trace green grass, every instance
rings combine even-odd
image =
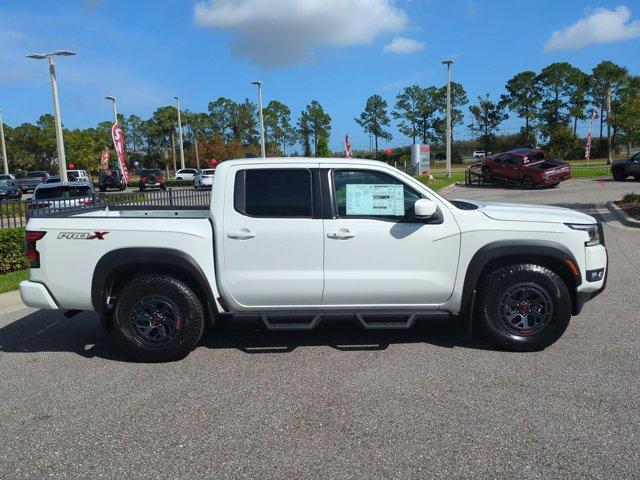
[[[29,269],[20,270],[4,274],[0,274],[0,294],[18,289],[19,283],[23,280],[27,280],[29,275]]]
[[[577,167],[572,168],[571,171],[572,178],[582,178],[605,177],[610,177],[610,171],[609,167],[605,165],[603,166]]]
[[[457,182],[464,182],[464,171],[460,172],[453,172],[451,178],[446,178],[445,174],[437,173],[433,175],[434,179],[432,180],[427,179],[427,177],[423,176],[416,177],[416,179],[430,188],[437,191],[447,186]]]

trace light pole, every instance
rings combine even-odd
[[[181,118],[179,98],[175,96],[177,112],[178,124],[179,142],[181,169],[185,168],[184,150],[183,143],[183,134],[182,129]]]
[[[3,125],[3,121],[1,111],[2,113],[2,109],[0,109],[0,137],[3,160],[4,174],[9,174],[8,161],[6,152],[5,139]]]
[[[55,68],[54,56],[74,56],[75,52],[65,50],[61,50],[45,54],[34,53],[27,55],[27,58],[42,60],[47,58],[49,65],[54,113],[59,168],[59,174],[60,178],[63,183],[67,183],[66,166],[66,162],[64,144],[58,96],[57,83]]]
[[[117,98],[113,96],[105,96],[105,99],[110,100],[112,103],[112,107],[114,120],[114,124],[117,124],[118,122],[117,112],[117,108],[116,104]]]
[[[451,79],[450,72],[451,66],[454,62],[450,59],[446,59],[441,62],[447,66],[447,116],[446,143],[446,174],[447,178],[451,178],[451,138],[452,134],[451,129]]]
[[[253,81],[252,84],[257,86],[258,90],[259,112],[260,127],[261,143],[261,154],[262,158],[266,158],[265,141],[265,133],[263,115],[263,106],[262,89],[263,81]]]

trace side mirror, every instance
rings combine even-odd
[[[430,200],[426,199],[418,199],[414,205],[415,217],[419,219],[430,219],[435,215],[437,211],[437,207],[436,203]]]

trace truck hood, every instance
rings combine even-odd
[[[478,210],[490,218],[497,220],[557,223],[592,224],[598,223],[593,217],[571,209],[559,207],[540,205],[510,203],[488,202],[482,202],[470,200],[460,200],[477,206]]]

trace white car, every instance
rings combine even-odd
[[[483,158],[487,156],[487,153],[484,151],[474,151],[472,155],[473,155],[473,158]]]
[[[206,322],[250,316],[262,320],[268,330],[312,329],[326,316],[351,317],[368,329],[409,328],[418,318],[445,317],[464,319],[470,331],[478,329],[501,348],[518,351],[540,350],[560,339],[573,315],[579,314],[584,304],[604,290],[608,268],[602,226],[591,216],[565,208],[455,200],[448,201],[412,177],[379,161],[338,158],[248,158],[219,164],[214,177],[210,207],[195,208],[184,198],[169,208],[102,206],[79,212],[29,220],[25,235],[26,254],[31,264],[29,279],[19,285],[24,304],[37,308],[97,311],[118,343],[133,357],[156,361],[182,359],[198,344]]]
[[[215,169],[205,169],[198,174],[194,179],[194,188],[198,189],[199,188],[212,188],[213,181],[215,174]]]
[[[89,175],[86,170],[67,170],[67,177],[68,181],[80,181],[91,182],[91,179]]]
[[[174,178],[179,181],[193,181],[198,173],[199,173],[197,169],[189,168],[185,168],[187,169],[181,169],[177,171]]]

